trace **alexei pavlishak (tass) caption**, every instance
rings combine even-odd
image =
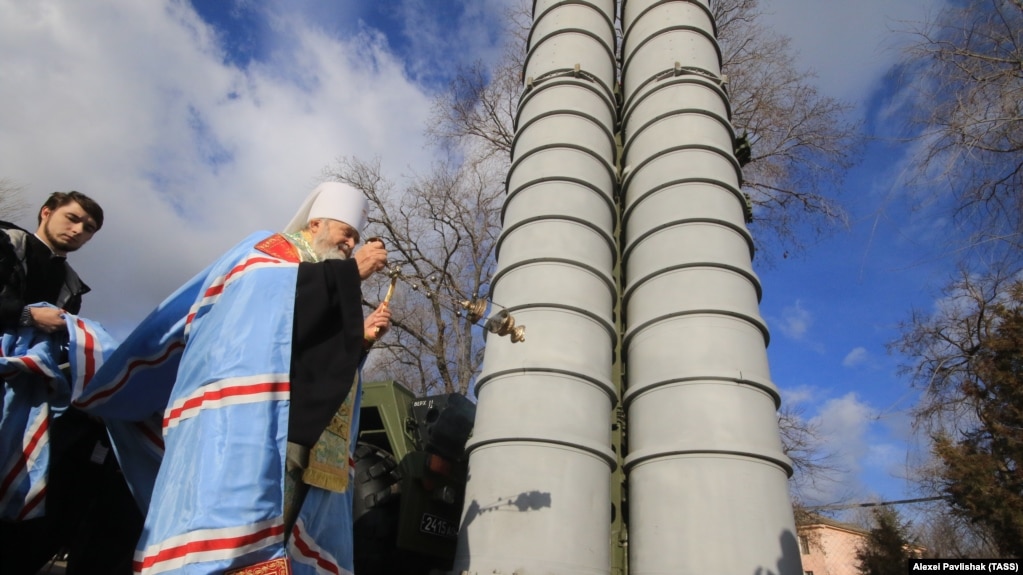
[[[909,559],[908,564],[908,573],[925,571],[937,573],[981,572],[1019,572],[1021,563],[1019,560],[1004,559]]]

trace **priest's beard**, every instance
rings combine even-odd
[[[338,259],[340,260],[347,259],[348,254],[336,245],[330,242],[329,232],[326,226],[322,226],[313,239],[312,247],[314,253],[320,261]]]

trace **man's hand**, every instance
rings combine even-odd
[[[390,325],[391,312],[387,303],[382,303],[364,319],[364,339],[369,342],[374,342],[385,334],[390,329]]]
[[[387,252],[382,241],[378,240],[370,240],[360,249],[355,254],[355,258],[361,279],[365,280],[374,273],[385,268],[387,264]]]
[[[66,323],[64,318],[65,310],[51,307],[31,307],[30,310],[33,322],[36,328],[46,333],[54,333],[60,331],[66,331]]]

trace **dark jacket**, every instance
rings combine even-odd
[[[17,325],[23,308],[30,304],[44,302],[52,304],[74,314],[80,311],[82,295],[90,291],[63,257],[55,256],[47,245],[30,232],[10,223],[0,221],[0,327],[11,327]]]

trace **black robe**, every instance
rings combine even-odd
[[[291,380],[291,405],[289,417],[289,441],[310,447],[314,444],[350,391],[365,353],[363,349],[364,319],[361,301],[361,280],[355,260],[348,259],[299,264],[296,289],[290,374]]]

